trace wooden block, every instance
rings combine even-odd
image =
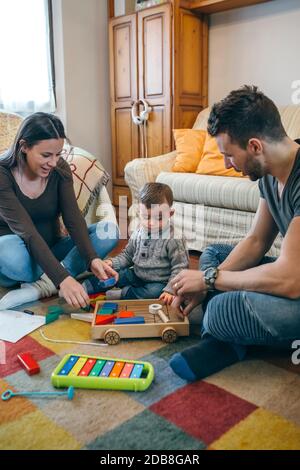
[[[102,306],[102,308],[105,308],[112,309],[114,312],[118,310],[118,305],[117,303],[109,302],[105,302]]]
[[[97,313],[97,315],[112,315],[114,312],[114,310],[110,308],[104,308],[102,307]]]
[[[114,315],[97,315],[96,317],[95,324],[98,325],[104,325],[108,324],[113,323],[113,322],[116,318],[116,316]]]
[[[118,318],[131,318],[135,316],[134,312],[130,311],[120,311],[118,314]]]
[[[106,298],[106,294],[103,292],[98,292],[100,293],[93,294],[89,294],[89,298],[93,300],[101,300]]]
[[[28,351],[25,353],[21,353],[17,355],[17,357],[20,363],[27,373],[28,375],[32,375],[36,374],[40,372],[40,367],[39,365]]]
[[[114,324],[124,325],[133,324],[141,324],[145,323],[145,321],[144,317],[133,317],[129,318],[116,318],[114,322]]]

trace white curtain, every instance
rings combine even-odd
[[[55,104],[52,75],[49,30],[48,0],[0,0],[0,109],[25,115],[36,111],[55,112]]]

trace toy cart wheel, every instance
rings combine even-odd
[[[116,330],[109,329],[105,334],[104,339],[105,343],[109,344],[110,345],[115,345],[119,343],[120,341],[120,336]]]
[[[177,335],[176,331],[172,328],[167,328],[163,331],[162,336],[162,340],[166,343],[172,343],[176,341],[177,339]]]

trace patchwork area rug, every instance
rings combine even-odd
[[[155,450],[244,449],[300,449],[300,366],[292,366],[290,355],[254,350],[247,360],[197,383],[188,384],[176,376],[168,366],[168,361],[173,353],[199,341],[199,337],[184,338],[171,345],[164,344],[160,339],[124,340],[117,346],[99,347],[51,343],[44,340],[38,330],[15,344],[7,343],[7,365],[0,365],[0,393],[9,388],[15,391],[38,391],[53,390],[50,381],[51,373],[65,354],[71,353],[144,360],[152,363],[155,369],[155,381],[146,392],[136,392],[77,390],[73,401],[68,401],[65,397],[36,399],[14,398],[7,402],[0,401],[0,449],[46,449]],[[89,324],[71,319],[69,315],[63,315],[58,321],[42,328],[46,335],[51,338],[84,341],[90,341]],[[41,366],[40,374],[29,377],[15,360],[18,352],[31,351]],[[45,302],[38,302],[30,307],[37,313],[46,313],[47,307],[63,301],[52,299]]]

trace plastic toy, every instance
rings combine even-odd
[[[51,378],[52,385],[56,387],[65,387],[71,385],[78,388],[142,391],[146,390],[150,385],[154,377],[154,370],[152,365],[147,362],[127,360],[127,359],[104,358],[84,355],[77,355],[67,354],[61,361],[53,372]]]
[[[30,397],[39,397],[37,398],[44,397],[65,396],[67,396],[69,400],[72,400],[74,396],[74,387],[70,386],[67,391],[63,392],[56,392],[58,391],[50,392],[20,392],[16,393],[11,391],[12,390],[7,390],[3,393],[1,397],[3,401],[6,401],[13,397],[19,396]]]

